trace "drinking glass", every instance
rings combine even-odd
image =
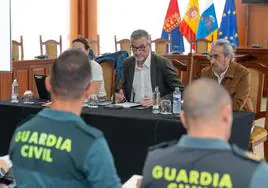
[[[164,114],[172,114],[171,111],[171,101],[169,100],[163,99],[160,104],[161,112],[159,113]]]
[[[97,95],[93,94],[91,95],[90,96],[88,102],[88,107],[91,108],[98,108],[98,99]]]
[[[23,103],[26,104],[34,104],[34,100],[33,93],[31,90],[27,90],[24,92],[23,99]]]

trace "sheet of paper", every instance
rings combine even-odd
[[[142,104],[137,103],[125,102],[123,103],[119,103],[115,105],[122,106],[124,108],[129,108],[139,106]]]
[[[12,163],[9,157],[9,155],[4,155],[6,156],[1,156],[0,159],[1,160],[5,161],[9,166],[10,167],[12,167]]]
[[[122,187],[123,188],[139,188],[141,183],[142,177],[143,176],[138,175],[134,175],[126,182],[125,183]]]

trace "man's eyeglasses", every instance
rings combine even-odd
[[[135,46],[131,46],[131,48],[133,52],[140,51],[145,51],[146,47],[150,45],[148,43],[147,45],[143,45],[138,47]]]
[[[220,56],[217,54],[208,54],[207,57],[207,58],[210,62],[212,59],[218,60]]]

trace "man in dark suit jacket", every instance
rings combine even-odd
[[[151,106],[153,103],[152,97],[156,86],[158,85],[161,97],[167,97],[171,98],[172,94],[176,87],[179,87],[182,92],[183,87],[170,60],[164,57],[159,56],[151,52],[150,37],[146,31],[142,30],[135,30],[131,35],[131,46],[134,56],[127,58],[124,62],[124,71],[123,90],[119,90],[119,95],[117,95],[117,101],[121,101],[124,99],[128,101],[141,103],[144,106]]]

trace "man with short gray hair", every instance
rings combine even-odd
[[[151,52],[151,42],[150,37],[147,31],[140,29],[132,32],[130,39],[131,41],[131,47],[134,55],[124,60],[124,79],[122,84],[123,88],[116,97],[117,101],[123,101],[124,99],[131,102],[135,102],[139,103],[144,106],[152,106],[153,102],[153,92],[158,85],[161,97],[172,98],[172,94],[176,87],[179,87],[181,91],[183,91],[183,87],[178,77],[172,62],[168,59]]]
[[[248,157],[249,154],[240,149],[236,146],[228,143],[229,138],[231,134],[232,120],[232,101],[227,91],[214,80],[205,78],[193,81],[184,91],[183,96],[184,100],[183,105],[183,110],[180,115],[181,120],[187,131],[187,136],[182,136],[177,144],[169,145],[163,145],[149,152],[144,168],[143,175],[142,188],[155,188],[170,187],[174,188],[189,187],[223,187],[230,188],[235,187],[251,188],[268,187],[268,179],[267,181],[268,168],[267,164]]]
[[[208,56],[208,61],[209,59],[211,65],[207,67],[202,70],[201,77],[206,77],[211,78],[218,81],[219,84],[223,85],[230,95],[232,99],[233,110],[238,111],[244,111],[253,112],[253,105],[250,96],[250,89],[251,85],[250,78],[250,74],[247,68],[235,62],[235,51],[234,46],[224,39],[220,39],[212,42],[211,50]]]

